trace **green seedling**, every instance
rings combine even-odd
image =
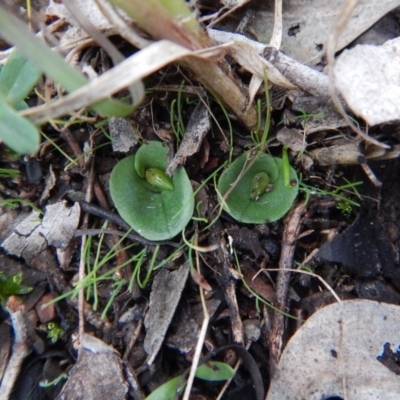
[[[65,332],[57,323],[53,322],[49,322],[46,327],[47,334],[47,338],[53,343],[56,343],[60,338],[64,336]]]
[[[309,119],[313,118],[318,119],[324,118],[324,114],[320,113],[316,113],[312,114],[308,113],[303,109],[299,109],[300,115],[296,116],[293,117],[293,119],[301,120],[304,121],[305,125],[307,123]]]
[[[289,165],[285,165],[283,160],[266,154],[256,155],[254,160],[251,160],[251,151],[241,155],[222,173],[218,182],[217,189],[219,193],[219,200],[225,210],[234,218],[239,222],[256,224],[268,222],[273,222],[283,217],[292,206],[295,199],[298,193],[298,180],[297,175],[293,168]],[[289,185],[284,184],[288,177]]]
[[[286,313],[273,305],[273,304],[269,302],[262,297],[250,287],[244,278],[242,273],[239,260],[237,254],[236,250],[234,249],[233,251],[235,259],[236,267],[242,279],[241,279],[244,286],[254,297],[256,302],[256,306],[257,312],[261,313],[262,312],[259,306],[260,303],[264,304],[273,310],[289,318],[296,320],[298,320],[299,319],[293,316],[288,313]]]
[[[255,148],[240,156],[221,174],[217,186],[218,199],[224,210],[239,222],[248,223],[260,223],[273,222],[283,217],[291,208],[298,193],[298,180],[296,172],[290,165],[287,151],[284,147],[282,159],[272,157],[264,153],[268,136],[271,118],[270,113],[270,102],[267,77],[265,72],[264,79],[266,102],[266,115],[264,129],[260,129],[261,120],[260,116],[257,131],[252,133],[252,138],[255,144]],[[261,108],[259,104],[258,109],[260,114]]]
[[[160,143],[154,141],[142,146],[137,153],[122,160],[114,167],[110,179],[110,192],[115,205],[120,215],[134,230],[147,239],[156,241],[170,239],[182,231],[192,217],[194,206],[193,190],[186,172],[183,168],[178,169],[170,179],[166,174],[168,149]]]
[[[4,168],[0,168],[0,178],[16,178],[21,176],[21,172],[19,170]]]
[[[171,102],[170,113],[170,121],[171,127],[174,133],[178,143],[182,140],[185,132],[185,128],[183,120],[182,112],[183,108],[182,101],[182,92],[184,81],[182,81],[179,87],[177,98]]]
[[[359,207],[361,204],[353,200],[346,196],[346,194],[356,195],[359,199],[361,197],[356,188],[357,186],[362,185],[363,181],[359,181],[355,182],[348,182],[345,184],[335,188],[334,190],[327,190],[305,184],[304,182],[300,182],[299,186],[299,190],[305,193],[306,197],[305,202],[307,204],[311,196],[333,196],[338,203],[337,208],[342,210],[343,214],[348,215],[352,212],[352,207]]]
[[[119,252],[131,250],[136,244],[131,244],[120,249],[120,247],[130,232],[128,231],[115,245],[104,254],[104,249],[103,242],[105,234],[101,233],[99,236],[99,241],[94,245],[92,236],[88,236],[84,249],[83,256],[86,268],[86,277],[82,280],[75,283],[73,289],[61,295],[45,304],[45,306],[52,304],[69,296],[74,297],[78,296],[79,290],[85,290],[86,301],[91,301],[94,310],[99,309],[99,304],[98,285],[105,282],[111,284],[111,294],[101,314],[101,318],[105,318],[106,315],[117,295],[128,285],[127,289],[130,294],[136,281],[141,288],[145,288],[151,278],[152,273],[170,262],[183,250],[184,245],[181,246],[161,261],[156,264],[156,259],[159,246],[154,250],[150,263],[145,271],[144,265],[147,264],[147,248],[143,249],[124,262],[111,268],[108,267],[109,264],[114,265]],[[127,279],[121,278],[120,272],[128,265],[135,265],[128,284]]]
[[[30,292],[32,288],[21,284],[22,280],[22,273],[16,274],[10,277],[6,277],[4,273],[0,271],[0,300],[3,306],[5,305],[9,297],[13,295],[26,294]]]
[[[343,215],[348,216],[350,216],[352,212],[353,208],[348,199],[346,200],[343,199],[339,201],[336,207],[341,211]]]
[[[195,376],[200,379],[212,382],[228,380],[234,377],[235,372],[228,364],[214,361],[210,361],[201,365],[197,368]],[[186,385],[186,380],[182,375],[177,377],[173,378],[163,384],[151,393],[145,400],[175,400],[177,395],[182,393]]]
[[[60,375],[55,379],[51,381],[43,380],[39,382],[39,386],[42,388],[47,388],[55,386],[62,380],[67,379],[68,377],[67,373],[63,373]]]
[[[24,199],[14,198],[9,198],[11,199],[6,199],[2,201],[0,201],[0,207],[16,208],[20,206],[21,205],[30,207],[34,210],[41,214],[43,214],[43,212],[40,208],[36,207],[33,203],[29,201]]]

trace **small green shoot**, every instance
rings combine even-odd
[[[125,279],[121,278],[119,274],[114,274],[113,279],[115,281],[112,285],[112,292],[109,299],[108,300],[101,315],[101,319],[104,319],[106,316],[108,311],[111,307],[115,299],[127,282]]]
[[[178,145],[183,137],[185,132],[185,128],[183,120],[182,112],[183,108],[182,101],[182,92],[184,84],[184,81],[182,81],[179,87],[177,98],[171,102],[170,111],[170,121],[171,127],[175,135]]]
[[[49,322],[46,327],[47,333],[47,337],[52,343],[56,343],[58,340],[64,336],[65,332],[59,325],[59,324],[53,322]]]
[[[228,112],[222,103],[219,99],[215,98],[216,101],[219,105],[225,117],[226,121],[228,125],[229,137],[229,155],[228,159],[229,165],[232,161],[233,151],[234,150],[233,145],[233,129],[231,121]]]
[[[43,211],[37,207],[31,202],[27,200],[23,199],[15,198],[9,198],[11,199],[7,199],[0,201],[0,207],[16,208],[22,205],[22,206],[26,206],[30,207],[34,210],[43,215]]]
[[[222,198],[219,195],[219,200],[225,210],[234,218],[239,222],[256,224],[268,222],[273,222],[283,217],[291,207],[298,193],[298,182],[297,175],[293,168],[284,164],[284,160],[265,154],[256,155],[255,160],[250,164],[251,153],[244,153],[235,160],[222,174],[218,182],[217,190],[221,194]],[[268,174],[270,184],[263,192],[254,197],[254,179],[262,173]],[[285,179],[290,178],[288,187],[285,183]],[[289,174],[284,174],[285,169],[288,170]]]
[[[21,284],[22,280],[22,273],[16,274],[10,277],[6,277],[4,273],[0,271],[0,301],[3,306],[5,305],[9,297],[13,295],[28,294],[33,288]]]
[[[223,209],[239,222],[248,223],[260,223],[273,222],[283,217],[292,206],[298,193],[298,180],[296,171],[290,166],[286,148],[281,159],[273,157],[264,153],[269,131],[271,119],[270,101],[266,71],[264,77],[266,104],[266,115],[264,128],[262,132],[252,132],[252,139],[257,147],[241,155],[221,174],[216,189],[219,201]]]
[[[307,113],[304,109],[299,109],[299,111],[301,114],[297,116],[294,116],[293,119],[304,121],[304,125],[305,124],[307,123],[309,119],[313,118],[318,119],[324,118],[324,114],[320,113],[311,114]]]
[[[114,167],[110,179],[110,192],[115,205],[122,218],[131,225],[134,230],[147,239],[156,241],[170,239],[182,231],[192,217],[194,206],[193,190],[189,179],[184,168],[177,169],[172,178],[173,190],[167,190],[167,182],[165,182],[165,188],[155,185],[153,181],[147,181],[146,171],[150,169],[157,169],[162,173],[157,176],[161,179],[167,167],[167,159],[168,149],[159,142],[154,141],[142,146],[135,155],[129,156],[122,160]]]
[[[239,259],[237,255],[236,250],[233,250],[234,255],[235,259],[236,267],[239,273],[242,277],[242,282],[246,289],[255,297],[256,301],[256,308],[258,312],[261,312],[259,305],[260,302],[264,304],[273,310],[289,318],[296,320],[298,320],[299,319],[295,317],[281,310],[280,310],[263,298],[251,288],[243,277],[241,270]]]
[[[54,386],[56,386],[60,381],[68,378],[68,375],[65,373],[63,373],[55,379],[51,381],[43,380],[39,382],[39,386],[42,388],[48,388]]]
[[[4,168],[0,168],[0,178],[16,178],[21,176],[21,172],[19,170]]]
[[[341,199],[337,204],[337,209],[340,210],[341,210],[342,214],[346,216],[350,216],[353,210],[352,206],[348,200]]]
[[[337,208],[342,210],[343,214],[348,215],[352,212],[352,207],[360,207],[360,203],[357,202],[349,198],[345,194],[351,194],[361,198],[361,197],[356,188],[358,186],[363,184],[363,181],[352,182],[348,182],[345,184],[335,188],[334,190],[327,190],[305,184],[304,182],[300,182],[299,186],[299,190],[305,193],[306,197],[305,202],[307,204],[311,196],[331,196],[335,198],[338,203]]]

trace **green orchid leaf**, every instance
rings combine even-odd
[[[186,384],[185,380],[179,385],[182,380],[181,376],[179,376],[169,380],[160,386],[149,395],[145,400],[176,400],[176,394],[182,392]]]
[[[169,239],[181,232],[190,220],[193,214],[194,202],[193,190],[189,179],[184,168],[177,169],[172,178],[173,188],[158,186],[154,186],[153,182],[146,181],[146,170],[152,168],[162,171],[166,171],[168,149],[158,142],[148,142],[150,143],[141,147],[136,155],[129,156],[122,160],[114,167],[110,179],[110,190],[113,201],[120,215],[134,230],[147,239],[156,241]]]
[[[292,206],[295,199],[298,193],[298,178],[294,169],[290,166],[286,166],[289,170],[289,176],[293,186],[285,185],[283,170],[283,160],[266,154],[259,155],[256,160],[250,160],[248,154],[245,153],[240,156],[222,173],[217,186],[219,192],[222,197],[219,200],[225,210],[235,219],[240,222],[257,224],[276,221],[284,216]],[[267,174],[269,178],[269,183],[266,189],[264,190],[266,180],[263,173]],[[252,161],[255,161],[247,170],[238,181],[240,175]]]
[[[210,381],[221,381],[231,379],[235,375],[235,371],[228,364],[216,361],[210,361],[198,367],[196,371],[195,376],[200,379]]]
[[[27,119],[20,116],[17,111],[8,105],[7,101],[0,97],[0,139],[9,147],[14,151],[21,154],[32,154],[38,150],[40,142],[39,132],[36,126]]]
[[[6,63],[0,74],[0,93],[7,101],[11,105],[15,107],[21,103],[32,90],[41,76],[41,71],[29,61],[23,57],[21,53],[14,49]]]

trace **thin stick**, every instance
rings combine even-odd
[[[195,375],[199,362],[202,349],[204,344],[205,338],[209,323],[210,317],[205,300],[204,296],[204,292],[201,286],[199,286],[200,295],[203,309],[204,317],[201,329],[199,334],[199,338],[197,343],[191,368],[190,372],[183,397],[183,400],[189,400],[190,394],[194,379]],[[198,273],[200,274],[200,270],[199,255],[196,250],[196,265]],[[197,245],[197,232],[195,235],[194,244]]]
[[[35,346],[37,353],[43,352],[44,346],[43,342],[36,335],[32,327],[32,323],[28,317],[27,313],[23,304],[19,298],[15,296],[10,296],[6,304],[6,308],[10,315],[11,320],[14,332],[14,342],[12,350],[12,354],[9,360],[2,379],[0,387],[0,399],[7,399],[11,398],[11,394],[17,379],[20,374],[24,360],[30,355]]]
[[[233,377],[227,380],[221,390],[216,399],[217,400],[221,400],[225,392],[236,375],[237,371],[242,363],[242,359],[239,359],[236,364],[234,368],[233,367],[234,372]],[[249,350],[250,347],[252,343],[253,342],[249,341],[244,349]]]
[[[289,214],[285,227],[282,240],[282,245],[276,289],[277,293],[277,307],[283,312],[286,307],[288,292],[290,277],[290,271],[293,261],[295,247],[299,232],[301,220],[306,211],[304,203],[299,203]],[[271,332],[269,336],[270,360],[270,368],[273,373],[278,364],[282,348],[282,338],[284,331],[284,314],[275,311],[272,322]]]

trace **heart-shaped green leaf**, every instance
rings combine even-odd
[[[170,239],[182,231],[192,217],[194,205],[194,199],[192,187],[186,172],[183,168],[177,169],[172,178],[173,189],[164,189],[154,186],[146,180],[146,170],[154,168],[163,172],[166,170],[168,149],[158,142],[153,142],[142,146],[135,155],[129,156],[122,160],[114,167],[110,179],[110,189],[112,198],[119,213],[124,220],[131,225],[134,230],[147,239],[156,241]]]
[[[282,159],[273,157],[266,154],[259,155],[251,166],[237,182],[238,177],[251,161],[248,154],[245,153],[240,156],[222,173],[217,186],[219,193],[223,197],[219,199],[225,210],[234,218],[239,222],[248,223],[260,223],[273,222],[283,217],[291,208],[298,193],[298,179],[295,170],[289,166],[289,175],[292,185],[284,181],[283,172],[283,164]],[[258,188],[255,186],[260,173],[267,173],[269,177],[269,181],[272,186],[268,187],[263,193],[258,194]]]

